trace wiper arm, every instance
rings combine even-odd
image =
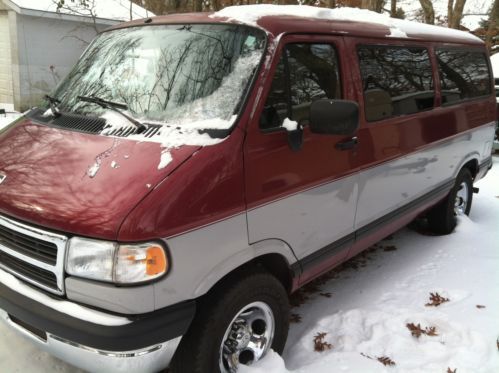
[[[123,110],[128,110],[128,106],[125,104],[115,102],[106,100],[95,96],[78,96],[77,98],[82,101],[96,104],[106,109],[114,111],[118,113],[124,117],[130,122],[138,128],[137,133],[142,133],[149,128],[143,123],[134,118],[127,114]]]
[[[50,108],[54,116],[54,117],[58,117],[62,114],[61,113],[57,105],[61,103],[62,102],[58,99],[49,95],[44,95],[44,99],[49,102]]]

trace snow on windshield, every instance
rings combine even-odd
[[[386,14],[382,14],[364,9],[350,8],[346,7],[331,9],[300,5],[281,5],[260,4],[256,5],[234,6],[225,8],[218,12],[214,13],[211,17],[219,17],[226,18],[250,25],[256,25],[259,19],[266,16],[291,16],[340,21],[367,22],[382,25],[390,28],[390,37],[407,38],[410,34],[431,35],[438,35],[453,38],[465,38],[475,41],[480,40],[472,34],[456,30],[414,22],[391,18]]]
[[[265,33],[255,28],[241,25],[206,24],[202,25],[170,25],[128,28],[106,32],[97,38],[69,75],[52,94],[61,102],[58,106],[62,112],[69,112],[106,119],[106,125],[101,135],[111,136],[128,128],[135,132],[136,125],[127,120],[127,116],[145,124],[160,125],[160,131],[150,138],[140,134],[128,136],[129,139],[158,142],[165,149],[158,168],[166,167],[171,159],[168,149],[179,147],[183,145],[204,146],[220,143],[222,134],[211,131],[211,137],[206,130],[225,130],[231,128],[239,112],[253,75],[261,60],[265,43]],[[90,173],[95,176],[96,170],[92,169]]]
[[[225,116],[227,106],[246,89],[251,73],[258,64],[261,57],[261,51],[256,51],[247,56],[239,58],[230,74],[225,77],[219,87],[210,96],[199,98],[176,109],[180,113],[189,113],[189,117],[178,114],[177,118],[166,122],[152,122],[144,119],[145,122],[153,124],[162,124],[159,133],[151,138],[147,138],[140,134],[131,135],[127,138],[142,141],[160,142],[163,148],[162,155],[157,169],[165,168],[172,160],[170,150],[184,145],[201,146],[207,146],[219,143],[224,140],[210,137],[207,133],[200,132],[200,130],[215,129],[221,130],[231,128],[238,116],[232,114],[228,120]],[[101,134],[108,135],[120,129],[134,128],[134,125],[121,115],[112,111],[106,111],[100,116],[106,120],[106,126]]]

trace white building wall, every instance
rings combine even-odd
[[[21,15],[17,15],[17,25],[19,57],[20,105],[19,110],[24,110],[39,103],[44,94],[51,92],[60,81],[67,75],[89,43],[97,33],[96,29],[92,23],[83,23],[59,19]],[[97,25],[99,31],[109,26]]]
[[[11,47],[10,38],[9,21],[8,12],[5,10],[0,10],[0,104],[8,104],[9,106],[14,104],[14,100],[12,72]]]

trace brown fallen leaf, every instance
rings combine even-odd
[[[425,306],[432,306],[437,307],[443,303],[448,302],[449,302],[449,299],[447,298],[442,297],[440,294],[436,293],[430,293],[430,302],[425,304]]]
[[[436,327],[432,326],[433,327],[426,327],[425,330],[425,334],[428,336],[438,336],[438,334],[436,332]]]
[[[486,306],[482,305],[476,305],[476,308],[481,309],[486,308]]]
[[[410,331],[412,336],[418,338],[423,334],[426,332],[421,328],[420,324],[416,325],[413,323],[407,323],[406,326]]]
[[[289,319],[290,323],[299,323],[303,320],[302,319],[301,315],[295,313],[291,313]]]
[[[329,343],[325,341],[324,340],[325,336],[328,334],[324,332],[320,333],[318,333],[315,335],[313,340],[314,344],[314,350],[318,352],[323,352],[323,351],[331,349],[333,346]]]
[[[446,373],[456,373],[457,372],[457,368],[456,368],[453,370],[451,370],[450,366],[449,368],[448,366],[447,371]]]
[[[383,364],[383,365],[388,366],[392,366],[396,365],[395,362],[388,357],[384,356],[380,357],[377,357],[377,360]]]
[[[435,326],[426,327],[425,330],[421,328],[420,324],[415,325],[414,323],[409,323],[405,326],[411,331],[411,335],[417,338],[418,338],[422,335],[433,336],[438,336],[437,330]]]

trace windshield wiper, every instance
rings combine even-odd
[[[143,123],[132,117],[124,112],[123,110],[128,110],[128,106],[125,104],[110,101],[94,96],[78,96],[77,98],[82,101],[96,104],[106,109],[114,111],[118,113],[124,117],[130,122],[137,127],[137,133],[142,133],[149,128]]]
[[[61,103],[62,102],[58,99],[49,95],[44,95],[44,99],[49,102],[50,108],[54,117],[58,117],[62,114],[61,113],[57,105]]]

